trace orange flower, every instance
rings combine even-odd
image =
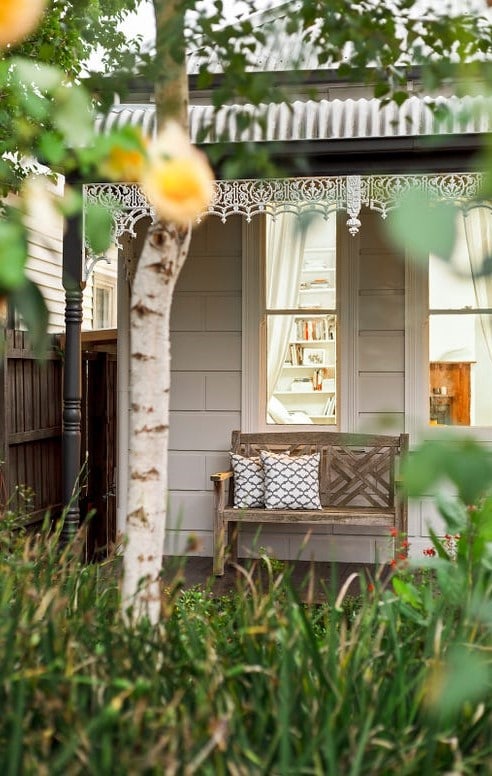
[[[8,45],[18,43],[29,35],[36,27],[40,21],[46,5],[47,0],[1,0],[0,5],[0,48],[4,48]]]
[[[205,155],[191,145],[184,130],[174,122],[169,122],[149,148],[149,163],[142,176],[140,183],[145,194],[161,218],[182,225],[186,225],[205,211],[213,196],[213,175]]]

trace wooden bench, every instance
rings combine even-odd
[[[223,575],[226,550],[226,530],[227,534],[228,556],[232,562],[237,562],[237,523],[248,523],[350,525],[395,528],[404,535],[407,530],[407,504],[398,487],[399,460],[408,450],[408,435],[390,436],[317,431],[299,432],[243,433],[233,430],[231,451],[246,457],[258,457],[262,449],[272,452],[288,452],[292,456],[320,453],[319,477],[321,510],[295,510],[252,508],[234,508],[234,481],[233,470],[211,475],[215,490],[214,553],[213,573],[217,576]]]

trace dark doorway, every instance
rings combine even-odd
[[[112,550],[116,541],[116,473],[117,451],[117,383],[116,330],[82,333],[83,376],[82,397],[82,454],[85,471],[85,483],[82,493],[81,515],[89,521],[87,539],[87,555],[89,560],[97,560],[105,558]]]

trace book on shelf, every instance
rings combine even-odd
[[[300,344],[292,343],[289,346],[289,353],[290,363],[294,366],[299,366],[303,364],[303,348]]]
[[[326,317],[320,317],[318,318],[297,318],[295,324],[295,337],[297,340],[308,341],[326,341],[329,337],[329,332]]]
[[[323,414],[325,416],[333,416],[335,413],[335,395],[330,395],[332,396],[329,396],[326,402],[324,407]]]

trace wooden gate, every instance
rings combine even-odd
[[[83,374],[82,395],[82,455],[86,458],[87,476],[81,507],[82,516],[94,511],[89,523],[87,542],[88,558],[98,559],[104,557],[112,548],[116,540],[116,507],[117,419],[117,392],[116,331],[111,331],[87,332],[82,333]]]
[[[7,508],[19,514],[26,524],[40,521],[48,510],[55,517],[60,514],[62,497],[61,478],[62,386],[62,357],[54,339],[53,348],[42,363],[36,359],[29,344],[27,333],[23,331],[4,330],[0,364],[0,509],[3,514]]]

